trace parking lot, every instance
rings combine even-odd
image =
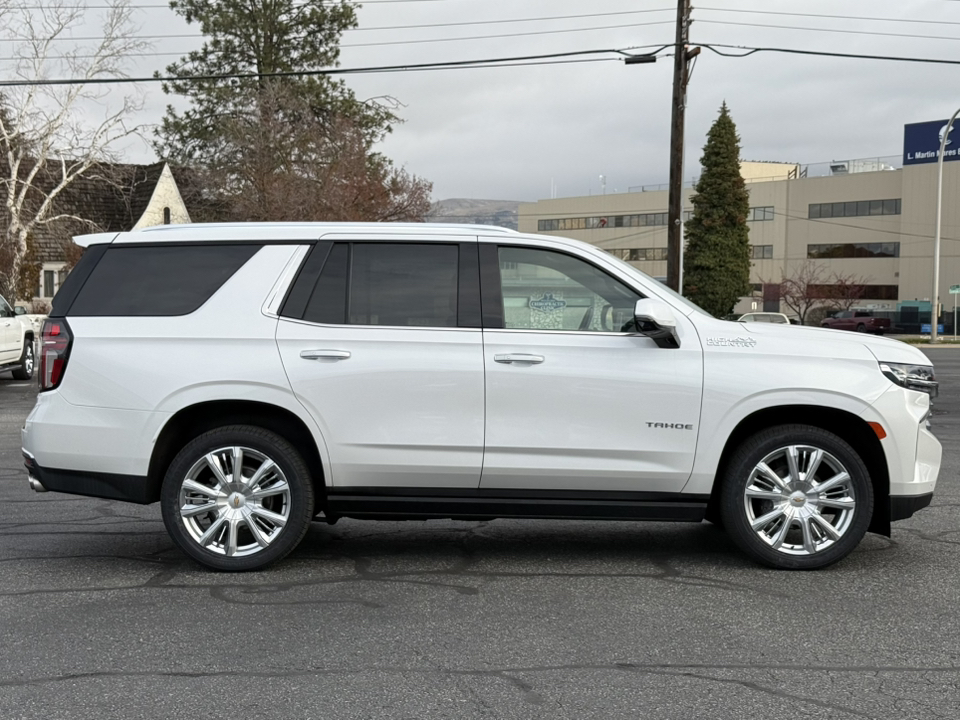
[[[158,508],[29,491],[20,456],[19,428],[34,402],[35,386],[0,375],[0,501],[7,510],[0,519],[0,717],[5,718],[630,718],[956,718],[960,704],[960,452],[960,348],[930,350],[942,386],[933,424],[946,452],[933,506],[895,525],[891,540],[869,534],[850,558],[821,572],[776,572],[753,565],[712,525],[549,521],[316,523],[294,555],[265,573],[226,575],[204,571],[181,555],[166,536]]]

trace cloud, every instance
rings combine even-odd
[[[353,76],[346,80],[361,98],[388,95],[402,100],[404,121],[385,142],[382,151],[412,172],[433,181],[437,198],[456,197],[531,199],[547,197],[553,182],[562,196],[600,193],[599,175],[605,175],[607,192],[668,181],[672,58],[666,56],[655,64],[625,66],[620,62]],[[685,179],[695,177],[706,132],[725,99],[740,130],[744,158],[808,163],[900,153],[904,123],[947,117],[954,111],[956,67],[766,54],[724,59],[704,49],[695,66],[688,96]],[[674,18],[676,4],[662,0],[644,8],[629,0],[587,4],[573,0],[530,0],[511,4],[468,1],[368,3],[358,12],[362,29],[343,36],[342,66],[349,67],[533,54],[671,42],[673,24],[634,26]],[[721,0],[706,0],[694,9],[693,42],[778,46],[829,51],[956,58],[960,40],[960,3],[882,0],[843,6],[828,0],[739,0],[735,8],[759,12],[738,13]],[[380,27],[631,12],[658,8],[658,12],[457,27],[371,30]],[[167,9],[142,10],[143,34],[196,32]],[[577,32],[373,47],[345,47],[365,43],[569,30]],[[143,122],[157,123],[170,99],[154,84],[147,88]],[[185,52],[200,42],[178,38],[158,43],[157,51]],[[900,19],[890,22],[780,15],[774,13],[863,16]],[[143,58],[140,71],[160,70],[175,57]],[[712,24],[707,20],[812,28],[820,31]],[[620,24],[631,27],[580,32],[585,28]],[[130,149],[140,161],[151,159],[143,149]],[[920,39],[861,33],[917,34]],[[930,36],[954,37],[958,40],[934,40]]]

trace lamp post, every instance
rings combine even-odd
[[[938,336],[938,312],[940,257],[941,229],[943,160],[947,142],[955,120],[960,112],[960,108],[953,114],[943,131],[938,158],[938,172],[936,218],[934,245],[934,263],[931,318],[931,343],[937,342]]]

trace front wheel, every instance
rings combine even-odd
[[[721,516],[732,539],[744,552],[762,564],[779,569],[818,569],[841,560],[857,546],[868,529],[873,509],[873,490],[867,470],[856,451],[840,437],[820,428],[804,425],[784,425],[760,432],[746,440],[731,459],[721,487]]]
[[[308,529],[313,514],[314,496],[310,473],[302,457],[290,443],[275,433],[252,426],[231,426],[216,429],[200,435],[184,447],[168,468],[161,490],[161,501],[163,520],[170,536],[185,554],[209,568],[224,571],[244,571],[260,569],[283,558],[299,544]]]

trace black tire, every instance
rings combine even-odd
[[[866,328],[864,324],[858,324],[856,327],[856,332],[862,333],[866,332]]]
[[[34,375],[35,362],[34,343],[33,338],[25,338],[24,347],[19,361],[20,367],[12,371],[12,378],[19,380],[31,380]]]
[[[722,478],[720,511],[724,527],[736,545],[754,560],[771,568],[809,570],[825,567],[846,557],[861,541],[870,523],[874,502],[872,485],[866,467],[854,449],[837,435],[814,426],[795,424],[774,427],[750,436],[734,453]],[[838,467],[850,478],[822,494],[801,488],[806,482],[806,477],[791,490],[779,490],[757,466],[768,459],[770,469],[782,479],[790,479],[788,454],[791,447],[803,446],[798,453],[797,465],[808,468],[817,448],[824,453],[814,476],[815,483],[822,485],[841,476]],[[784,493],[782,502],[745,496],[749,485],[754,496],[766,484],[773,491],[766,494]],[[783,522],[778,515],[756,530],[750,522],[762,522],[762,518],[776,514],[778,508],[782,509]],[[818,519],[811,516],[816,513],[829,523],[839,538],[833,539]],[[842,509],[818,505],[821,501],[828,504],[847,503],[852,500],[852,505]],[[776,549],[777,538],[784,544]],[[766,533],[767,529],[772,529],[773,538]]]
[[[309,470],[301,455],[287,440],[272,432],[258,427],[237,425],[214,429],[195,438],[180,451],[167,470],[161,490],[161,506],[164,523],[172,539],[184,553],[205,567],[220,571],[239,572],[261,569],[282,559],[298,545],[306,533],[314,513],[314,491]],[[205,457],[218,451],[228,451],[234,448],[243,448],[240,483],[221,484]],[[225,481],[234,479],[232,465],[235,456],[224,453],[215,457]],[[263,458],[272,461],[277,469],[267,470],[254,488],[250,475],[255,475],[255,467],[268,467]],[[186,518],[181,513],[181,507],[212,507],[211,512]],[[196,535],[218,523],[220,530],[205,546]],[[200,484],[209,488],[203,493],[192,492],[183,485],[190,475],[197,475],[190,488]],[[276,518],[286,518],[284,523],[259,518],[264,510]],[[234,551],[250,554],[228,555],[228,538],[232,538]],[[247,492],[257,492],[270,497],[246,497]],[[237,520],[221,519],[229,513]],[[258,536],[266,540],[267,544],[258,542]],[[241,546],[241,539],[250,541]]]

